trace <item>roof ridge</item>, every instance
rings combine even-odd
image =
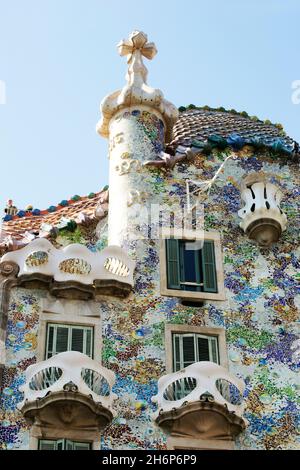
[[[180,106],[178,109],[180,113],[187,111],[193,110],[210,111],[221,112],[234,115],[238,115],[242,117],[247,118],[255,122],[259,122],[266,125],[270,125],[275,127],[280,130],[281,135],[284,136],[286,135],[282,123],[273,123],[268,119],[263,120],[258,118],[256,115],[250,115],[245,111],[237,111],[233,109],[228,110],[223,107],[214,108],[207,105],[201,106],[197,106],[192,104],[185,106]]]
[[[80,196],[76,194],[69,199],[64,199],[56,205],[51,205],[46,209],[42,210],[35,208],[34,210],[32,205],[27,206],[24,210],[22,209],[18,210],[15,206],[10,206],[10,212],[16,212],[14,213],[8,213],[2,218],[3,222],[7,222],[24,218],[38,218],[43,216],[60,210],[66,207],[77,203],[77,202],[95,198],[99,196],[104,192],[108,190],[108,185],[105,185],[100,191],[96,193],[92,192],[85,196]]]

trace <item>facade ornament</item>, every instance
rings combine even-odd
[[[157,51],[155,44],[148,41],[147,35],[139,31],[133,31],[127,40],[122,41],[117,45],[119,54],[127,57],[128,70],[126,76],[127,84],[121,89],[104,98],[100,106],[102,117],[96,128],[98,133],[104,137],[109,137],[109,122],[114,115],[121,110],[135,106],[145,106],[157,111],[163,119],[166,126],[166,137],[170,136],[173,127],[179,115],[177,108],[165,99],[161,90],[150,87],[147,83],[147,76],[148,72],[143,62],[143,56],[150,60],[156,55]]]
[[[16,277],[19,271],[19,267],[17,263],[10,261],[5,261],[1,263],[0,264],[0,275],[4,277]]]
[[[281,234],[286,228],[287,217],[280,208],[280,204],[283,194],[277,186],[269,182],[265,174],[261,173],[256,173],[248,176],[243,182],[241,196],[246,205],[238,211],[238,215],[243,219],[240,225],[249,238],[257,241],[260,246],[266,247],[279,240]]]

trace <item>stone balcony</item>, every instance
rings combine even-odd
[[[158,382],[158,394],[151,399],[157,404],[158,410],[154,417],[155,422],[167,435],[174,448],[182,448],[182,444],[191,448],[206,449],[216,448],[223,449],[233,449],[234,438],[246,428],[246,421],[243,417],[244,406],[243,401],[244,383],[222,367],[212,362],[203,361],[191,365],[180,371],[161,377]]]
[[[14,263],[18,268],[18,285],[30,288],[48,288],[51,294],[60,297],[86,300],[97,297],[97,295],[111,295],[119,297],[125,297],[131,292],[133,285],[133,275],[135,264],[119,246],[108,246],[100,252],[94,253],[84,246],[79,244],[71,244],[62,249],[57,249],[46,239],[41,238],[33,241],[23,248],[17,251],[7,253],[1,259],[1,264]]]
[[[83,354],[75,351],[68,351],[56,355],[47,360],[29,366],[26,371],[26,383],[19,388],[24,394],[24,399],[18,406],[25,418],[33,427],[35,436],[47,436],[51,438],[72,437],[86,437],[95,436],[105,427],[110,424],[115,414],[113,410],[113,401],[118,397],[111,391],[115,381],[115,376],[113,372],[101,366],[97,362]]]

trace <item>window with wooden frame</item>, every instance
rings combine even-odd
[[[205,361],[210,361],[219,364],[218,336],[210,336],[194,333],[172,333],[173,359],[173,371],[176,372],[196,362]]]
[[[173,372],[179,371],[194,363],[202,361],[209,361],[219,363],[218,338],[215,336],[206,336],[202,334],[192,333],[176,333],[172,335],[173,359]],[[174,385],[171,398],[177,400],[182,398],[192,391],[195,386],[194,380],[189,378],[185,378]]]
[[[39,450],[91,450],[91,443],[87,442],[80,442],[64,439],[61,439],[57,440],[39,440]]]
[[[46,350],[46,359],[48,359],[54,355],[67,351],[78,351],[90,357],[93,357],[93,327],[76,325],[71,324],[47,323]]]
[[[189,299],[198,299],[225,300],[222,258],[220,236],[216,233],[204,232],[204,240],[197,240],[193,231],[189,231],[189,234],[183,238],[178,238],[174,232],[173,236],[164,235],[161,239],[161,248],[160,252],[161,268],[161,294],[171,296]]]

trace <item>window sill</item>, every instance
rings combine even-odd
[[[217,293],[205,292],[200,292],[186,291],[173,289],[169,289],[163,286],[161,286],[161,296],[175,297],[187,300],[194,300],[196,299],[200,301],[203,300],[208,300],[225,301],[226,299],[225,292],[223,291]]]

